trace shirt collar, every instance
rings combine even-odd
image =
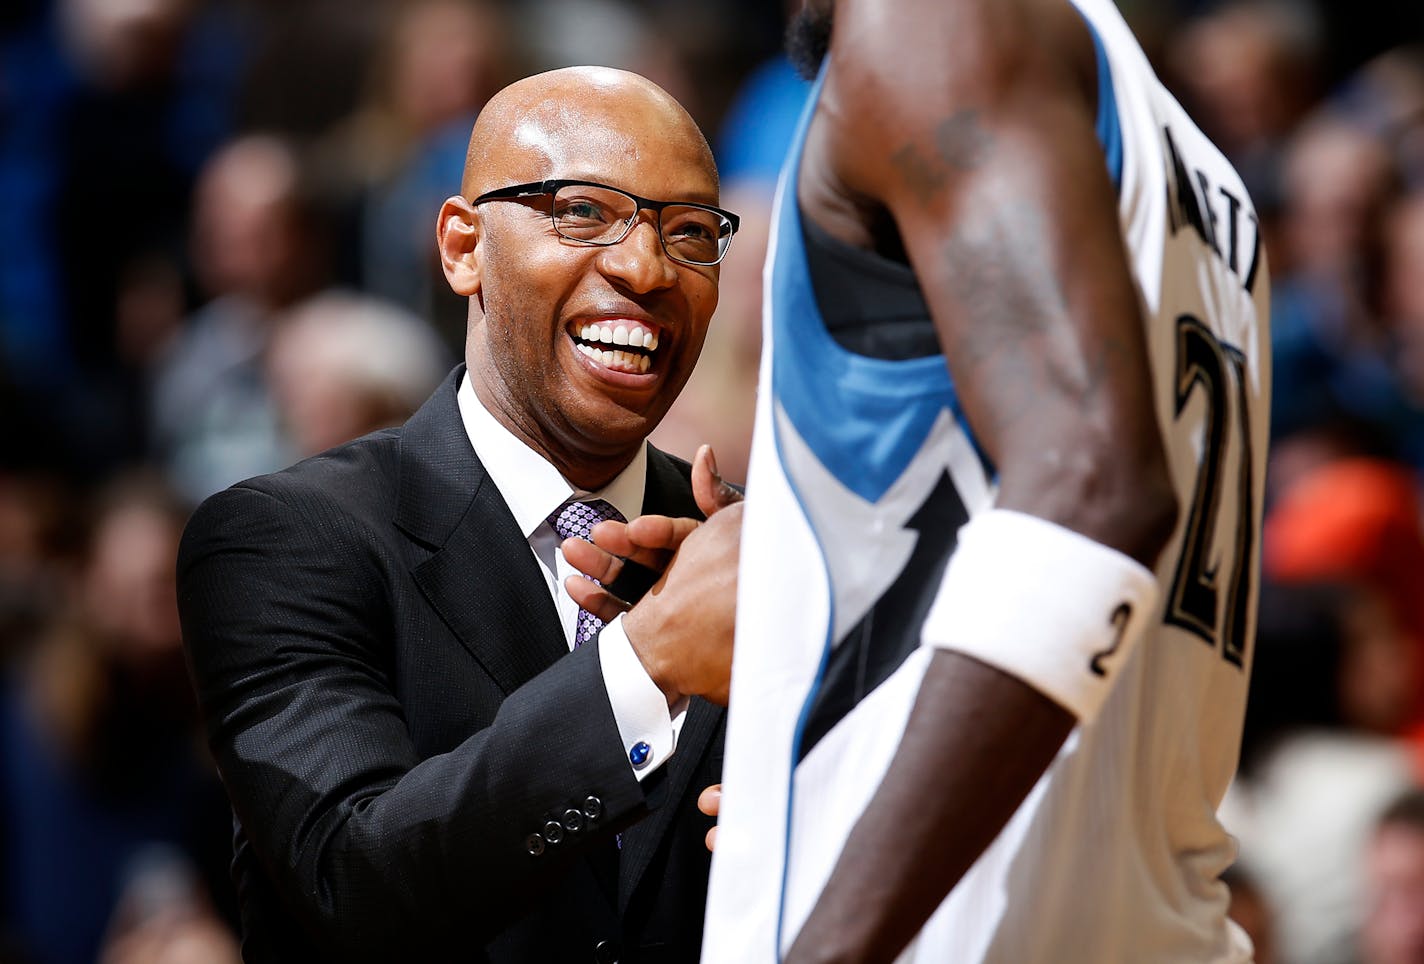
[[[646,482],[647,442],[640,445],[632,462],[602,489],[592,492],[576,489],[547,461],[501,424],[480,402],[467,371],[462,377],[457,394],[457,402],[464,427],[477,456],[507,504],[526,540],[564,503],[575,498],[584,501],[595,498],[605,499],[630,520],[642,513]]]

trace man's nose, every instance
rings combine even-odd
[[[677,282],[678,276],[675,263],[667,256],[661,242],[655,217],[640,212],[637,220],[629,232],[619,243],[606,247],[601,251],[600,268],[605,275],[633,292],[642,293],[673,287]]]

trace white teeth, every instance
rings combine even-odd
[[[627,345],[633,347],[642,347],[651,350],[656,349],[658,342],[656,331],[637,325],[621,325],[611,326],[604,324],[590,324],[580,327],[577,337],[585,341],[608,344]]]
[[[637,352],[596,348],[590,345],[579,343],[575,345],[579,351],[605,367],[614,368],[634,373],[647,373],[651,366],[651,357]]]
[[[619,365],[635,371],[647,372],[650,367],[650,358],[640,352],[626,352],[595,348],[592,344],[627,346],[631,348],[640,348],[650,352],[656,350],[659,344],[657,331],[638,325],[613,325],[596,323],[582,326],[578,329],[578,349],[596,361],[609,366]]]

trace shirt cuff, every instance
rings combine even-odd
[[[662,766],[675,751],[677,739],[686,716],[687,700],[683,699],[670,710],[665,696],[649,676],[627,638],[620,615],[601,630],[598,645],[602,674],[626,758],[639,781]]]

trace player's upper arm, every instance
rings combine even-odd
[[[970,424],[1001,474],[999,505],[1040,515],[1151,563],[1176,515],[1155,415],[1139,302],[1119,228],[1116,196],[1095,131],[1095,61],[1088,27],[1067,0],[931,0],[891,3],[880,0],[840,0],[826,88],[809,144],[830,161],[825,174],[849,202],[888,210],[920,281]]]

